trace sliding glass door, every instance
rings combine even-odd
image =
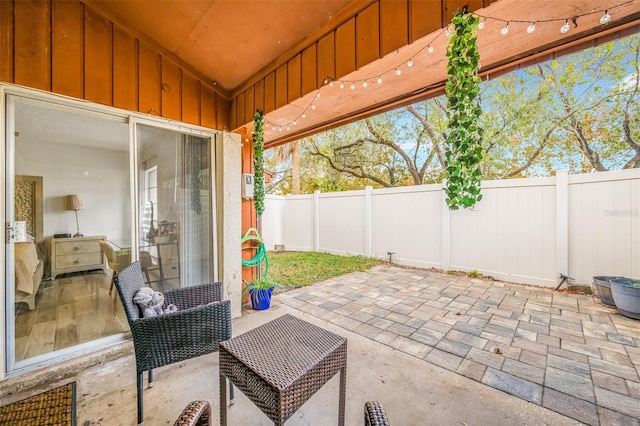
[[[120,342],[129,327],[116,289],[112,288],[113,271],[107,254],[114,251],[119,263],[140,262],[146,284],[161,291],[208,282],[216,276],[213,249],[216,237],[213,223],[214,199],[212,176],[212,132],[162,120],[135,116],[125,111],[40,94],[27,90],[6,90],[3,108],[5,166],[4,179],[4,218],[9,225],[4,253],[5,331],[6,346],[4,352],[6,371],[10,374]]]
[[[212,200],[211,183],[211,141],[209,137],[182,133],[167,129],[138,124],[136,128],[139,168],[139,244],[139,257],[146,281],[159,292],[209,281],[212,277],[212,252],[213,240],[211,213]]]

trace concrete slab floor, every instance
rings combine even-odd
[[[243,316],[233,322],[234,335],[241,334],[281,315],[288,313],[348,338],[346,425],[363,425],[363,405],[368,400],[376,400],[382,403],[392,425],[480,425],[503,424],[534,425],[573,425],[579,423],[562,415],[449,371],[304,313],[278,302],[276,296],[273,306],[266,311],[243,310]],[[214,353],[184,362],[154,370],[154,386],[144,390],[145,425],[171,425],[185,406],[192,400],[205,399],[212,403],[214,425],[219,421],[218,355]],[[129,355],[85,370],[77,376],[77,405],[78,425],[136,425],[135,366],[133,356]],[[336,375],[287,421],[287,425],[333,425],[337,424],[339,375]],[[228,408],[229,425],[271,425],[270,420],[237,389],[236,403]]]

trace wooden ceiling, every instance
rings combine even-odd
[[[301,48],[342,23],[375,0],[135,0],[121,1],[85,0],[88,5],[137,35],[143,35],[173,54],[233,97],[264,75],[300,52]],[[440,90],[446,78],[445,70],[447,37],[438,30],[344,76],[336,76],[347,84],[343,90],[336,84],[323,86],[267,113],[266,119],[271,125],[265,136],[268,144],[278,144],[379,111],[428,96],[430,92]],[[636,31],[640,17],[640,0],[526,0],[498,0],[475,12],[487,18],[483,29],[477,32],[483,74],[492,73],[538,57],[551,58],[555,51],[617,37],[624,31]],[[453,6],[460,7],[468,2],[458,0],[445,0],[451,14]],[[603,25],[599,21],[607,8],[611,16],[611,21]],[[250,125],[238,122],[237,130],[250,134]],[[569,32],[561,33],[560,29],[567,18],[570,25]],[[530,34],[527,29],[531,22],[536,22],[536,30]],[[509,20],[508,35],[500,34]],[[383,75],[383,84],[377,84],[377,75]],[[380,0],[389,4],[401,0]],[[357,88],[350,90],[351,82],[356,82]],[[427,51],[427,45],[434,47],[432,54]],[[395,74],[395,68],[402,70],[400,77]],[[410,58],[414,66],[406,65]],[[412,0],[431,2],[436,0]],[[361,87],[366,79],[367,87]]]

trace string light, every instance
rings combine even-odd
[[[602,14],[599,20],[600,24],[604,25],[610,22],[612,18],[610,11],[632,3],[637,0],[625,0],[619,4],[611,6],[607,9],[595,9],[576,15],[570,17],[542,19],[534,21],[529,20],[507,19],[483,15],[472,11],[472,15],[481,19],[477,26],[478,31],[484,29],[487,20],[492,20],[505,23],[500,32],[504,37],[509,33],[509,23],[528,24],[526,30],[529,35],[536,30],[536,24],[543,23],[564,22],[559,31],[564,35],[571,30],[569,19],[577,26],[576,19],[596,14]],[[268,130],[270,126],[273,132],[277,129],[280,133],[284,129],[290,130],[291,126],[297,126],[297,119],[305,119],[309,110],[315,110],[316,106],[313,102],[321,96],[319,88],[309,104],[297,118],[286,123],[270,123],[266,118],[264,126]],[[429,53],[433,53],[435,49],[432,44],[440,37],[444,34],[449,37],[453,34],[448,25],[443,28],[430,40],[428,44],[410,57],[405,63],[408,68],[412,68],[416,57],[425,50]],[[327,76],[322,82],[332,88],[338,82],[340,89],[343,89],[347,83],[353,91],[356,87],[356,83],[362,82],[362,87],[365,88],[369,85],[368,80],[376,78],[373,76],[364,79],[351,81],[347,80],[338,80]],[[378,85],[382,84],[384,75],[393,72],[399,77],[402,73],[401,69],[402,63],[378,74],[376,81]],[[396,52],[400,53],[400,49]]]

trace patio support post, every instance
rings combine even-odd
[[[569,235],[569,217],[568,210],[569,206],[568,195],[568,171],[559,169],[556,173],[556,273],[561,274],[569,275],[569,245],[568,241]]]
[[[371,249],[372,239],[372,207],[371,203],[372,191],[372,186],[365,186],[364,211],[364,255],[367,257],[371,257],[372,247]]]

